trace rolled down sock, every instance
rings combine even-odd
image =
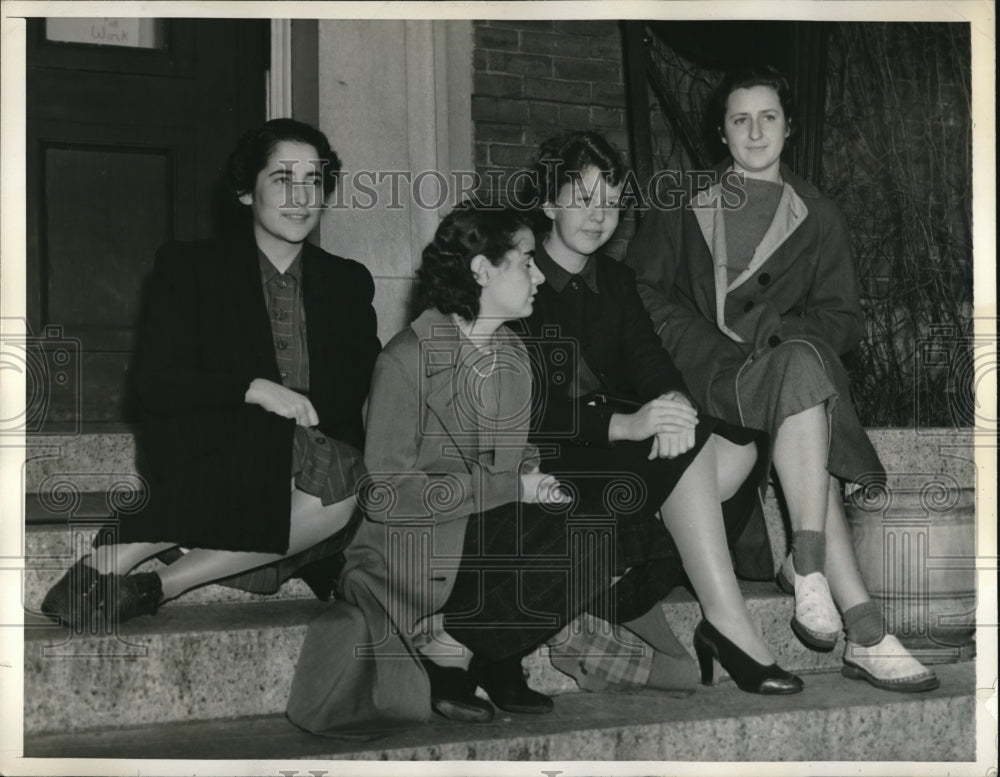
[[[853,643],[862,646],[873,646],[882,640],[885,634],[885,626],[883,616],[879,606],[872,601],[872,599],[850,608],[843,613],[843,618],[847,639]]]
[[[802,530],[793,532],[792,537],[792,552],[795,571],[798,575],[804,576],[817,572],[823,572],[826,549],[826,540],[823,532]]]

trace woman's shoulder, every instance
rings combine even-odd
[[[189,241],[173,240],[159,247],[156,253],[154,265],[156,270],[161,273],[187,273],[197,270],[198,275],[202,277],[216,269],[228,266],[230,257],[233,251],[233,242],[222,237]]]
[[[335,273],[348,282],[352,282],[364,286],[373,285],[373,278],[368,268],[361,262],[328,252],[312,243],[305,243],[303,249],[304,260],[310,263],[320,272]]]
[[[410,355],[417,353],[419,346],[419,339],[411,326],[407,326],[392,336],[379,355],[379,359],[386,360],[392,359],[399,360],[406,358]]]
[[[610,285],[614,288],[627,287],[636,283],[635,271],[623,261],[618,260],[607,254],[601,253],[592,255],[591,261],[595,261],[599,287]]]

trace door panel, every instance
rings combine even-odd
[[[121,425],[129,420],[125,402],[127,378],[143,284],[157,248],[168,240],[205,238],[222,228],[218,198],[225,158],[243,131],[264,120],[268,27],[267,20],[162,20],[162,48],[145,48],[46,41],[43,19],[31,19],[28,27],[27,77],[28,267],[27,288],[30,332],[64,340],[79,352],[80,386],[76,396],[68,389],[49,398],[45,411],[45,430],[53,432]]]

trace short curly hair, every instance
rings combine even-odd
[[[323,167],[322,179],[324,198],[335,190],[342,167],[340,158],[332,148],[324,133],[308,124],[289,118],[273,119],[245,133],[230,156],[227,165],[227,178],[230,191],[234,199],[253,191],[259,173],[265,168],[272,153],[281,141],[310,144],[318,153],[318,161]]]
[[[790,135],[794,133],[796,127],[794,98],[787,78],[775,67],[768,65],[755,65],[728,72],[714,89],[708,100],[704,127],[705,138],[711,146],[719,150],[725,150],[720,140],[729,97],[737,89],[749,89],[756,86],[771,87],[777,94],[789,128]]]
[[[530,227],[526,214],[509,207],[486,206],[473,199],[460,204],[443,219],[432,241],[423,249],[421,266],[417,272],[415,293],[416,307],[420,312],[433,307],[444,314],[456,314],[467,320],[472,320],[478,315],[481,289],[471,269],[471,262],[477,255],[483,255],[495,266],[501,266],[507,253],[515,247],[515,237],[518,232]]]
[[[620,155],[602,134],[592,131],[567,131],[549,138],[540,144],[538,157],[527,180],[524,193],[526,202],[532,202],[540,206],[555,201],[561,188],[567,183],[577,179],[589,167],[594,167],[601,171],[606,182],[614,187],[624,182],[627,170]]]

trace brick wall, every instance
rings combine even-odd
[[[626,124],[621,28],[617,21],[475,21],[474,75],[472,105],[476,169],[486,181],[487,169],[499,176],[500,184],[488,187],[502,197],[507,175],[531,164],[536,156],[539,142],[565,129],[590,129],[602,132],[621,153],[626,162],[631,159]],[[623,225],[610,252],[620,255],[622,235],[630,230]]]

